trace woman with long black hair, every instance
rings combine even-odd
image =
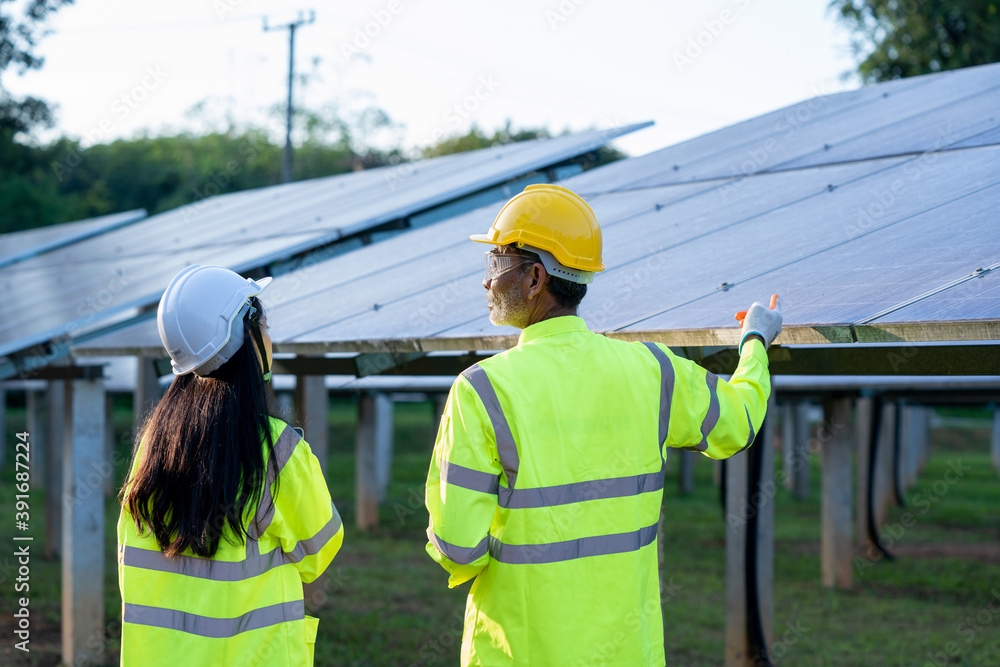
[[[302,583],[312,581],[325,570],[343,543],[343,528],[317,460],[298,432],[270,414],[266,382],[270,379],[271,344],[258,296],[272,279],[246,280],[228,269],[193,265],[180,272],[169,284],[158,306],[158,328],[176,376],[138,436],[129,475],[121,492],[122,509],[118,525],[119,581],[123,604],[121,665],[311,665],[318,620],[305,615]]]

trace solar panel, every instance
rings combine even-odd
[[[713,179],[742,177],[761,172],[820,165],[960,147],[994,145],[1000,121],[995,112],[1000,99],[1000,67],[989,65],[896,81],[849,92],[820,96],[625,162],[621,162],[567,180],[565,185],[583,194]]]
[[[0,268],[23,260],[112,230],[137,221],[147,216],[144,208],[107,215],[84,220],[53,225],[12,233],[0,234]]]
[[[1000,96],[1000,64],[883,84],[827,97],[807,115],[811,100],[642,157],[620,161],[567,180],[564,184],[586,195],[602,224],[607,270],[592,283],[580,311],[592,329],[622,338],[658,340],[674,345],[732,345],[739,339],[734,313],[777,292],[783,296],[785,329],[778,342],[823,344],[894,340],[1000,340],[1000,279],[1000,230],[995,213],[1000,202],[1000,146],[996,145]],[[278,278],[271,287],[270,315],[277,349],[309,355],[338,351],[497,349],[515,343],[518,330],[489,324],[482,281],[482,245],[467,241],[468,234],[485,232],[500,206],[496,203],[426,228]],[[753,170],[740,171],[740,162],[746,152],[774,137],[776,123],[790,116],[803,118],[793,133]],[[154,328],[133,339],[155,347]]]
[[[78,332],[124,310],[155,304],[170,278],[189,263],[216,264],[246,272],[476,192],[595,149],[618,136],[645,127],[649,123],[513,144],[355,173],[218,196],[149,218],[142,222],[0,269],[0,298],[5,314],[0,320],[0,356],[61,336]]]

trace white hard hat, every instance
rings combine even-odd
[[[270,277],[257,280],[245,279],[229,269],[212,266],[190,265],[175,276],[166,289],[158,305],[157,320],[160,338],[171,359],[171,365],[175,375],[183,375],[192,371],[201,376],[208,375],[228,361],[243,343],[243,315],[249,307],[251,297],[259,295],[271,281]]]

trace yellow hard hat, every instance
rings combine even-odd
[[[599,224],[590,206],[579,196],[567,188],[550,184],[532,184],[507,202],[486,234],[470,236],[471,240],[496,245],[507,245],[513,243],[549,253],[564,267],[587,274],[604,270],[602,259],[602,239]]]

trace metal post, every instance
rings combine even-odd
[[[62,555],[63,508],[62,497],[64,460],[66,455],[66,408],[68,380],[53,380],[48,382],[47,394],[49,407],[47,432],[49,436],[45,444],[47,459],[53,463],[46,468],[45,479],[46,494],[45,507],[46,522],[43,546],[43,554],[45,558],[58,558]]]
[[[809,483],[810,479],[809,458],[810,425],[809,420],[810,404],[806,402],[800,402],[795,406],[794,437],[792,442],[793,448],[793,493],[796,498],[802,500],[807,499],[809,495]]]
[[[794,404],[784,404],[782,408],[782,437],[784,482],[787,489],[792,490],[795,498],[801,501],[809,497],[809,453],[808,446],[810,433],[809,414],[810,404],[806,402],[799,402]]]
[[[857,455],[855,479],[855,533],[857,537],[857,553],[863,556],[867,555],[872,546],[867,538],[867,499],[870,439],[869,432],[872,415],[872,398],[863,397],[855,400],[855,438]]]
[[[3,442],[6,443],[6,421],[7,399],[7,393],[4,387],[0,386],[0,438],[3,438]],[[2,471],[5,463],[6,445],[0,446],[0,471]]]
[[[41,391],[28,389],[26,393],[26,431],[31,434],[33,448],[31,465],[30,484],[33,489],[44,488],[48,461],[48,448],[47,444],[50,440],[47,427],[45,394]]]
[[[688,494],[692,492],[694,488],[694,461],[695,453],[687,450],[675,450],[679,458],[678,465],[678,475],[679,489],[681,494]]]
[[[725,468],[726,482],[726,519],[727,523],[726,542],[726,629],[725,636],[726,650],[725,667],[745,667],[751,664],[746,627],[747,623],[745,554],[746,532],[746,518],[742,516],[740,504],[747,502],[747,451],[727,459]]]
[[[725,468],[726,480],[726,635],[725,667],[749,667],[762,661],[759,643],[769,648],[773,634],[774,491],[774,440],[773,419],[766,419],[761,432],[750,449],[727,459]],[[750,492],[750,455],[759,456],[759,483],[754,491]],[[756,559],[756,569],[751,572],[746,559],[749,553]],[[757,537],[752,544],[747,541],[752,533]],[[749,599],[749,591],[756,592],[756,599]],[[773,416],[775,410],[768,409]]]
[[[992,461],[995,468],[1000,472],[1000,408],[994,407],[991,440]]]
[[[105,419],[104,389],[101,379],[93,380],[73,380],[68,383],[66,422],[67,439],[64,460],[63,493],[64,506],[62,576],[62,659],[64,664],[103,664],[105,625],[104,594],[104,513],[103,478],[110,474],[110,464],[103,458]]]
[[[781,431],[782,453],[782,468],[784,475],[784,487],[790,491],[795,489],[794,466],[795,414],[795,404],[788,402],[781,404]]]
[[[934,412],[933,408],[929,407],[924,407],[922,411],[923,413],[923,423],[920,429],[920,447],[919,470],[922,472],[929,458]]]
[[[905,405],[903,413],[903,433],[904,471],[903,470],[904,485],[907,490],[916,484],[918,469],[919,422],[921,407],[914,405]]]
[[[875,528],[880,530],[885,522],[889,505],[895,498],[893,478],[893,471],[895,463],[894,455],[895,423],[896,405],[891,402],[884,402],[882,407],[883,413],[879,435],[878,458],[875,480]]]
[[[115,452],[114,427],[114,403],[113,396],[109,393],[105,393],[105,427],[104,450],[104,460],[110,463],[113,470],[113,464]],[[113,474],[109,474],[105,476],[104,487],[104,493],[106,497],[110,497],[114,492],[114,485],[116,481]]]
[[[356,515],[358,530],[365,530],[375,527],[378,521],[378,505],[384,494],[388,481],[392,447],[392,401],[385,393],[363,393],[359,403],[359,419],[356,444],[356,490],[357,502]]]
[[[134,429],[133,434],[137,436],[146,416],[157,404],[162,394],[159,383],[159,379],[154,364],[154,358],[141,356],[137,360],[137,376],[135,392],[133,397]]]
[[[322,470],[326,475],[328,454],[328,415],[329,407],[328,394],[324,382],[324,376],[306,375],[297,375],[296,380],[296,386],[294,395],[296,420],[303,426],[305,436],[314,454],[319,460]]]
[[[391,469],[393,453],[393,438],[394,404],[389,394],[380,392],[375,394],[376,415],[375,432],[378,491],[378,497],[380,502],[386,499],[388,486],[391,480]]]
[[[891,489],[890,498],[899,506],[904,506],[905,502],[904,473],[904,443],[903,439],[904,407],[903,401],[895,401],[893,414],[891,444],[892,454],[890,471]]]
[[[852,430],[850,426],[851,398],[832,398],[824,401],[824,422],[831,432],[821,439],[822,443],[821,573],[822,582],[825,587],[848,589],[852,588],[852,518],[851,514]]]

